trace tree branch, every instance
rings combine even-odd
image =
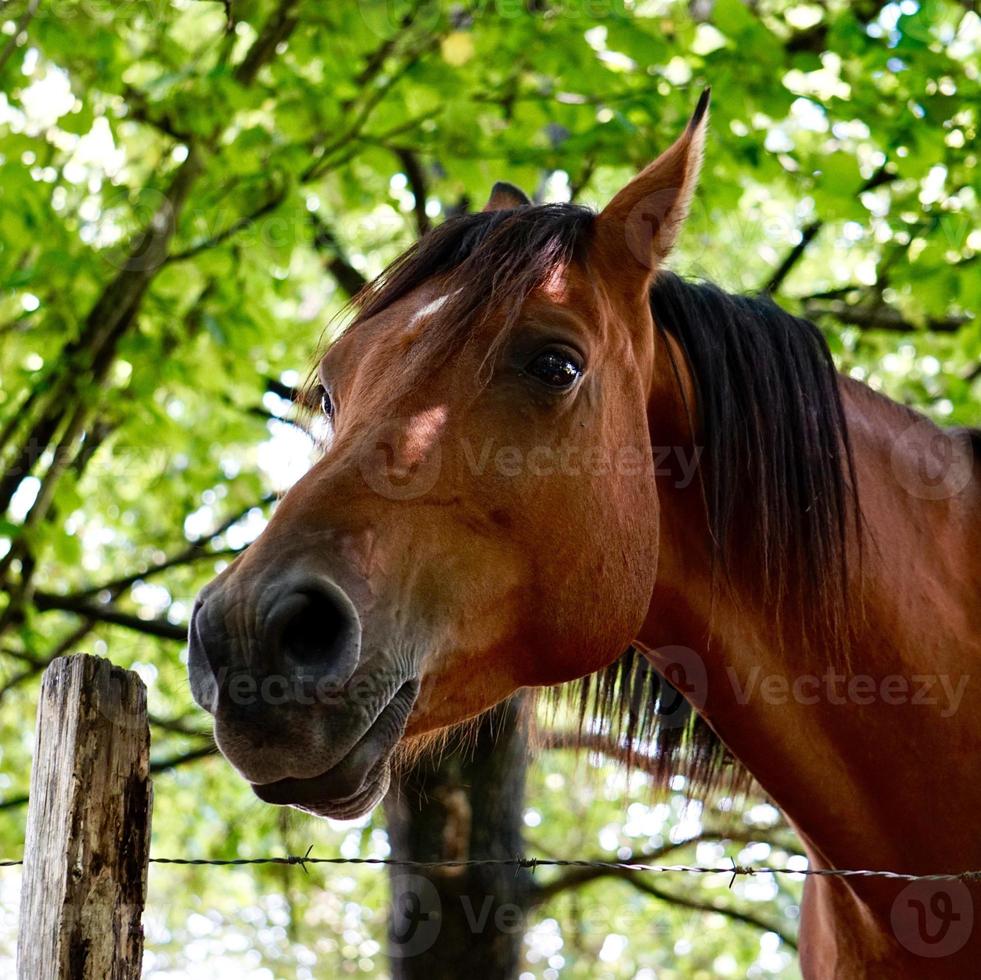
[[[294,403],[299,400],[300,394],[297,389],[291,386],[287,385],[275,378],[267,377],[265,380],[266,390],[283,399]]]
[[[621,868],[606,868],[586,867],[574,869],[535,890],[531,899],[533,906],[541,905],[565,891],[585,886],[601,878],[610,877],[625,881],[638,890],[658,899],[695,911],[717,913],[768,932],[773,932],[792,948],[797,949],[797,938],[781,927],[749,911],[744,911],[706,899],[699,899],[665,891],[650,883],[649,873]],[[704,840],[740,840],[744,837],[746,844],[760,841],[759,835],[739,832],[727,834],[710,832],[703,833],[676,844],[669,844],[641,855],[634,856],[623,863],[656,864],[670,852]]]
[[[782,261],[767,283],[763,286],[762,293],[771,294],[777,291],[803,256],[807,249],[824,225],[823,219],[818,218],[806,225],[801,232],[801,238]],[[897,175],[889,171],[885,162],[858,189],[857,196],[895,180]]]
[[[823,226],[823,222],[815,220],[802,229],[800,239],[783,260],[763,288],[763,293],[772,294],[779,289],[787,277],[803,256],[807,248],[817,235]]]
[[[40,659],[9,650],[5,651],[29,664],[26,669],[10,678],[0,688],[0,699],[11,689],[39,674],[56,658],[70,652],[92,630],[94,624],[88,620],[71,632],[51,650]]]
[[[103,592],[109,592],[115,596],[137,582],[175,567],[211,557],[220,557],[238,552],[232,549],[221,552],[215,552],[208,550],[213,541],[245,517],[253,508],[266,506],[277,499],[277,494],[271,493],[265,495],[258,501],[247,505],[226,518],[210,533],[194,540],[185,548],[176,554],[146,568],[106,582],[86,588],[77,593],[62,597],[68,600],[84,600]]]
[[[314,231],[313,244],[316,251],[323,254],[325,268],[351,300],[366,286],[367,280],[348,260],[332,229],[316,212],[310,212],[310,218]]]
[[[662,770],[657,760],[643,753],[632,751],[617,741],[605,735],[593,732],[563,732],[548,730],[538,735],[538,744],[545,750],[565,750],[595,752],[619,763],[655,777],[662,775]]]
[[[412,26],[425,4],[425,0],[420,0],[404,14],[394,32],[369,54],[362,70],[355,78],[355,83],[360,89],[369,84],[381,71],[387,58],[392,52],[400,39]]]
[[[82,407],[82,386],[97,391],[114,362],[118,344],[135,323],[145,295],[154,277],[165,263],[178,221],[191,189],[204,169],[201,149],[214,144],[222,127],[218,124],[209,137],[187,141],[187,156],[174,172],[157,212],[129,242],[125,253],[117,264],[118,273],[107,283],[91,307],[77,338],[66,345],[59,358],[60,374],[55,377],[0,480],[0,514],[6,511],[17,487],[49,449],[69,414]],[[297,0],[282,0],[234,72],[235,79],[246,87],[298,24],[293,12]],[[117,610],[83,606],[68,611],[168,638],[176,638],[172,624],[151,625]],[[0,625],[0,632],[17,616],[16,602],[10,602]],[[30,588],[31,569],[25,564],[19,587],[25,596]],[[51,492],[60,472],[53,466],[49,470],[47,483]],[[65,603],[63,598],[41,595],[40,601]]]
[[[583,163],[581,170],[575,179],[570,181],[569,187],[570,193],[570,202],[573,203],[577,202],[579,196],[592,177],[596,166],[595,161],[592,157],[588,157]]]
[[[843,323],[865,329],[872,329],[903,333],[924,330],[940,333],[954,333],[974,319],[968,315],[953,315],[941,318],[928,318],[921,327],[905,318],[900,312],[891,307],[884,305],[868,308],[843,302],[833,302],[823,305],[811,303],[804,307],[809,318],[816,318],[822,316],[830,316]]]
[[[63,596],[45,592],[36,592],[33,597],[34,606],[39,612],[60,611],[72,613],[94,621],[122,627],[147,635],[169,640],[184,642],[187,637],[187,626],[174,624],[164,619],[143,619],[136,615],[124,612],[108,604],[103,605],[68,596]]]
[[[282,0],[266,22],[256,39],[234,71],[234,78],[243,86],[251,85],[259,71],[274,55],[278,46],[288,39],[299,22],[293,11],[297,4],[297,0]]]
[[[431,226],[430,220],[426,210],[426,203],[428,195],[428,183],[425,172],[415,152],[404,148],[394,150],[407,179],[414,198],[414,212],[417,235],[421,237],[428,232]]]
[[[736,921],[749,925],[762,931],[775,933],[783,942],[796,951],[798,947],[797,938],[781,926],[760,916],[753,912],[741,910],[705,899],[698,899],[663,890],[638,875],[624,877],[634,888],[646,894],[671,904],[694,911],[719,914]]]
[[[759,831],[733,829],[725,831],[704,830],[698,834],[678,842],[672,842],[643,853],[633,855],[621,863],[642,864],[658,864],[671,853],[702,842],[720,842],[729,841],[742,844],[766,843],[794,855],[802,855],[798,848],[768,838]],[[645,872],[631,872],[623,869],[600,867],[582,867],[569,870],[536,889],[532,898],[532,903],[539,906],[565,891],[581,887],[599,878],[612,876],[627,877]]]
[[[150,724],[164,731],[183,736],[195,738],[212,738],[211,731],[189,727],[182,718],[165,718],[149,713],[148,720]]]
[[[197,761],[217,754],[217,747],[213,744],[191,750],[172,757],[151,762],[149,768],[150,773],[154,775],[173,770]],[[29,794],[21,794],[0,801],[0,811],[14,809],[26,805],[29,801]]]
[[[298,178],[302,184],[319,179],[340,162],[330,159],[331,155],[351,143],[357,141],[375,108],[427,51],[439,45],[443,33],[435,32],[425,34],[418,45],[406,53],[406,59],[397,69],[390,72],[376,88],[367,91],[351,122],[340,135],[328,143],[323,143],[323,137],[319,137],[313,144],[311,154],[314,158]],[[428,112],[414,119],[410,118],[407,123],[394,127],[386,133],[379,136],[382,140],[413,127],[426,118],[431,118],[432,113]],[[376,75],[381,67],[380,63],[375,69]]]
[[[237,219],[226,228],[211,237],[191,246],[184,250],[170,254],[166,259],[167,263],[179,262],[194,258],[204,252],[220,245],[240,232],[249,228],[257,221],[273,211],[282,204],[286,196],[285,190],[280,190],[260,206],[251,212]]]
[[[203,758],[216,755],[218,751],[216,746],[212,740],[210,744],[167,758],[151,761],[149,769],[151,774],[157,774],[175,769]]]
[[[202,168],[201,157],[191,143],[187,157],[174,174],[160,207],[140,233],[133,238],[117,275],[106,286],[88,313],[80,336],[65,347],[60,356],[63,367],[62,375],[49,387],[47,400],[0,482],[0,513],[5,512],[16,488],[50,446],[63,421],[66,406],[74,406],[81,383],[95,387],[101,383],[113,363],[118,343],[134,323],[145,292],[162,263],[176,226],[177,219]]]
[[[182,129],[172,116],[151,106],[144,92],[128,84],[123,86],[123,96],[129,109],[129,118],[149,126],[170,138],[180,143],[185,143],[193,139],[193,133]]]
[[[40,4],[40,0],[29,0],[28,6],[15,24],[15,28],[7,43],[0,53],[0,72],[2,72],[7,62],[20,44],[20,36],[25,30],[34,16]]]

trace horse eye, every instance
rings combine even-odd
[[[551,349],[539,353],[528,366],[527,372],[538,380],[552,388],[559,389],[566,389],[572,386],[578,379],[582,373],[583,368],[578,359],[568,351]]]
[[[322,389],[321,400],[321,409],[323,414],[328,420],[333,418],[334,411],[334,406],[330,394],[326,389]]]

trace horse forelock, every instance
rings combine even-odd
[[[389,266],[358,298],[357,316],[348,330],[354,330],[428,282],[439,281],[445,296],[420,333],[420,354],[436,363],[460,351],[492,316],[499,327],[490,355],[513,326],[527,297],[559,269],[582,255],[595,215],[589,209],[569,204],[552,204],[454,216],[419,240]]]

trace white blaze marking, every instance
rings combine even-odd
[[[423,320],[433,315],[441,309],[455,293],[449,293],[438,297],[423,306],[413,314],[408,323],[409,328],[413,327]]]

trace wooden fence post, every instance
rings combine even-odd
[[[21,980],[133,980],[140,976],[143,947],[141,918],[145,900],[149,851],[152,790],[149,774],[149,737],[145,687],[137,674],[113,666],[103,658],[80,655],[55,659],[44,673],[37,716],[36,744],[31,776],[18,946],[18,975]]]

